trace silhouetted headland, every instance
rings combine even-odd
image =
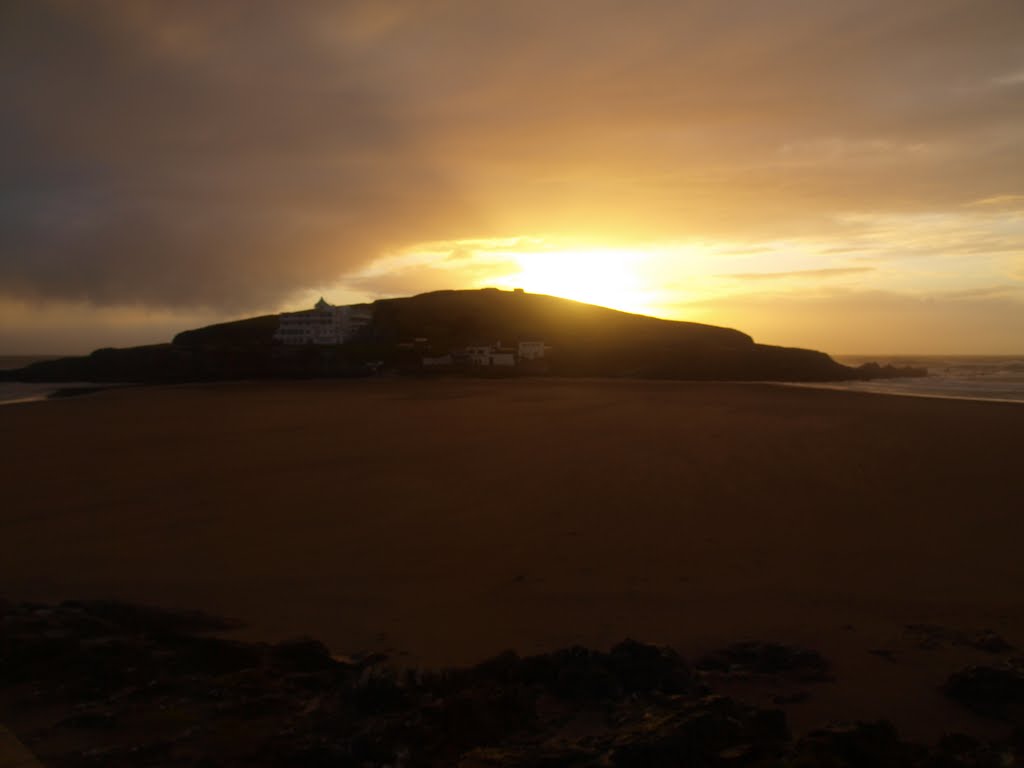
[[[855,368],[840,364],[823,352],[758,344],[750,336],[733,329],[627,313],[550,296],[484,289],[434,292],[406,298],[380,300],[372,303],[372,321],[343,344],[287,345],[274,340],[282,316],[268,315],[181,332],[170,343],[121,349],[105,348],[86,356],[44,361],[0,374],[16,381],[175,382],[262,378],[355,377],[386,371],[405,373],[454,372],[495,375],[534,375],[696,380],[819,382],[924,375],[926,370],[866,364]],[[499,355],[502,341],[513,344],[527,340],[551,350],[542,360],[531,360],[513,370],[460,366],[459,352],[484,344]]]

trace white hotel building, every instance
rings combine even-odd
[[[349,341],[372,322],[373,314],[372,305],[362,305],[336,306],[327,303],[322,297],[311,310],[281,314],[278,329],[274,336],[274,340],[286,344],[294,345],[311,344],[336,345]]]

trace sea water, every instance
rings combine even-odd
[[[72,386],[83,386],[78,383],[63,383],[10,382],[0,381],[0,405],[6,404],[46,400],[52,394],[60,389]],[[6,356],[0,355],[0,370],[20,368],[40,360],[54,359],[56,356]]]
[[[831,388],[896,395],[994,401],[1024,402],[1024,355],[1010,356],[934,356],[911,355],[891,356],[837,356],[836,360],[847,365],[856,366],[869,362],[927,369],[928,375],[924,377],[847,382],[824,385]]]

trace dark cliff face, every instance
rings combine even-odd
[[[358,341],[339,347],[286,347],[272,342],[279,317],[269,315],[182,332],[169,344],[121,349],[102,349],[87,356],[40,362],[10,374],[11,378],[26,381],[88,381],[163,382],[275,377],[346,376],[365,374],[370,361],[383,361],[385,365],[400,365],[399,343],[423,338],[430,354],[440,354],[469,344],[537,340],[552,346],[547,373],[559,376],[603,376],[711,380],[823,381],[864,378],[862,371],[838,364],[822,352],[758,345],[749,336],[733,329],[647,317],[548,296],[485,289],[469,291],[444,291],[374,302],[374,323]]]

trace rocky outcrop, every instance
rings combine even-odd
[[[509,652],[471,668],[430,672],[394,669],[381,654],[352,658],[334,657],[324,645],[307,637],[277,644],[240,642],[222,636],[237,624],[201,614],[94,601],[49,605],[0,603],[0,704],[10,726],[47,766],[306,766],[618,766],[624,768],[659,766],[855,766],[925,768],[1009,765],[1022,756],[1013,744],[993,745],[951,735],[933,749],[907,744],[886,721],[829,726],[794,741],[782,710],[760,708],[711,693],[701,666],[751,674],[825,674],[824,660],[814,652],[770,643],[732,645],[693,668],[673,650],[628,640],[605,652],[576,647],[525,658]],[[1015,683],[997,690],[1017,691]]]
[[[953,628],[930,624],[911,624],[906,627],[906,634],[916,640],[918,647],[928,650],[932,650],[948,646],[959,646],[981,651],[992,654],[1001,654],[1016,650],[1010,643],[997,633],[990,629],[986,629],[974,632],[967,632]]]
[[[943,687],[946,695],[981,716],[1010,722],[1024,727],[1024,659],[1012,659],[1007,662],[997,665],[979,665],[966,668],[952,675]]]
[[[901,768],[905,766],[927,765],[944,766],[945,755],[930,756],[924,748],[903,742],[892,724],[884,721],[835,725],[812,732],[798,742],[792,751],[795,765],[840,767],[847,768]]]
[[[815,651],[776,643],[748,641],[730,645],[720,650],[706,655],[696,663],[699,670],[706,672],[737,677],[764,676],[777,676],[803,682],[824,682],[832,679],[827,660]]]

